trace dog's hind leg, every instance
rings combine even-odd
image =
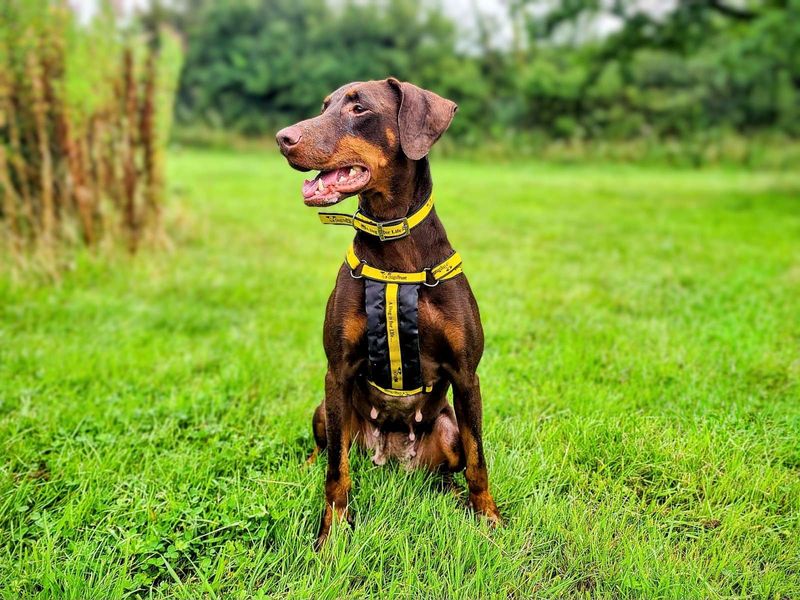
[[[452,409],[448,404],[436,418],[431,431],[420,441],[416,459],[416,463],[443,474],[458,472],[464,469],[464,453],[457,424]]]
[[[306,461],[306,465],[310,465],[314,463],[319,455],[327,446],[325,409],[324,401],[315,409],[312,421],[312,430],[315,441],[315,447],[311,454]]]
[[[419,444],[416,464],[427,467],[434,473],[437,479],[437,487],[440,491],[451,493],[458,498],[462,491],[453,478],[453,474],[463,470],[465,463],[464,452],[457,423],[452,407],[447,405],[436,418],[430,434],[425,434]]]

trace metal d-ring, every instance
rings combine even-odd
[[[433,284],[429,284],[428,281],[428,274],[432,273],[432,272],[431,268],[427,268],[423,269],[423,273],[425,273],[425,279],[423,282],[424,285],[431,288],[438,286],[441,281],[440,279],[435,279],[435,283]]]
[[[363,266],[367,263],[363,260],[361,260],[358,267],[355,268],[357,269],[350,269],[349,273],[352,279],[362,279],[363,275],[359,273],[358,275],[355,275],[355,271],[360,268],[360,271],[363,271]]]

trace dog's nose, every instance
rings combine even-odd
[[[295,126],[291,126],[281,130],[275,135],[279,146],[283,152],[286,152],[298,143],[302,137],[302,133],[299,127]]]

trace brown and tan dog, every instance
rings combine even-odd
[[[407,464],[449,473],[465,469],[471,507],[497,525],[501,519],[490,491],[482,441],[482,405],[477,368],[483,352],[484,338],[477,304],[464,274],[418,288],[418,341],[421,376],[432,391],[397,397],[368,384],[367,315],[365,308],[365,284],[346,262],[338,273],[336,285],[327,303],[323,339],[328,362],[324,400],[314,413],[312,425],[317,447],[312,456],[327,447],[326,503],[318,535],[318,545],[325,541],[334,518],[350,519],[347,500],[351,485],[348,454],[352,442],[375,452],[373,462],[382,464],[391,456]],[[360,213],[382,222],[405,218],[423,206],[433,192],[427,155],[431,147],[448,128],[457,108],[453,102],[413,85],[391,78],[380,81],[356,82],[341,87],[325,99],[320,115],[281,130],[276,136],[281,151],[293,168],[303,171],[320,170],[320,174],[303,185],[303,199],[308,206],[329,206],[358,193]],[[358,230],[352,249],[362,263],[384,271],[408,273],[426,272],[455,254],[434,208],[427,217],[400,239],[385,240]],[[453,385],[454,412],[446,399],[449,386]]]

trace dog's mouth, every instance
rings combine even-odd
[[[306,180],[303,185],[302,190],[304,202],[307,206],[330,206],[362,190],[370,180],[370,171],[365,167],[358,164],[320,172],[314,179]]]

